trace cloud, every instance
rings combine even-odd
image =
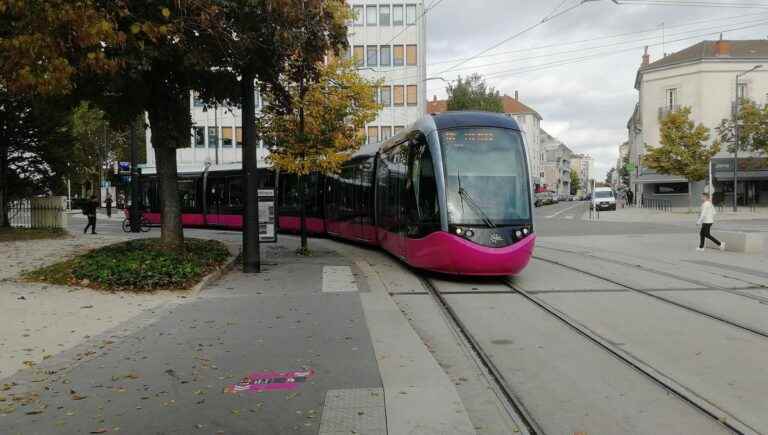
[[[495,56],[484,56],[462,65],[458,70],[443,72],[460,59],[470,57],[536,23],[549,14],[562,0],[445,0],[427,14],[428,76],[441,75],[450,81],[460,73],[465,76],[475,72],[488,76],[487,81],[502,92],[511,95],[517,90],[522,101],[539,112],[544,117],[543,126],[575,151],[589,153],[594,157],[599,181],[616,162],[619,145],[627,140],[626,124],[639,97],[634,89],[634,79],[645,45],[649,45],[653,60],[706,39],[715,39],[720,31],[738,27],[738,23],[765,18],[761,26],[725,33],[724,37],[734,39],[765,38],[768,32],[768,11],[759,9],[616,5],[609,1],[590,2],[578,7],[491,51]],[[446,96],[441,82],[429,82],[428,95]],[[577,4],[581,0],[567,0],[561,10]],[[686,37],[691,39],[673,42]]]

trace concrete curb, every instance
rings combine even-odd
[[[223,276],[234,268],[236,261],[239,256],[239,252],[234,254],[231,250],[231,257],[224,263],[224,265],[205,276],[200,282],[188,290],[190,297],[196,297],[207,287],[213,284]]]

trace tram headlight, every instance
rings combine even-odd
[[[521,239],[523,235],[522,231],[518,230],[515,233],[515,235],[517,239]]]
[[[524,235],[528,235],[529,233],[529,232],[528,228],[524,228],[523,227],[522,232]]]
[[[457,235],[461,235],[463,234],[463,230],[460,228],[456,228],[456,233]]]
[[[474,237],[474,232],[471,230],[466,230],[465,232],[465,236],[468,238],[470,238]]]

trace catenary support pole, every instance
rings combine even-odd
[[[138,153],[135,135],[135,120],[130,123],[130,185],[131,203],[129,212],[130,220],[130,226],[131,232],[136,233],[140,232],[140,225],[141,213],[139,207],[140,197],[139,186]]]

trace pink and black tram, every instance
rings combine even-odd
[[[384,143],[367,145],[353,155],[338,174],[328,175],[313,174],[305,179],[308,231],[315,235],[325,235],[380,246],[413,267],[449,274],[497,276],[517,274],[525,268],[532,255],[536,238],[533,226],[531,186],[523,137],[516,122],[506,116],[476,112],[448,112],[428,116]],[[214,226],[237,229],[242,226],[243,188],[241,174],[210,172],[205,182],[200,175],[179,177],[184,207],[184,224],[192,226]],[[297,179],[291,176],[280,176],[278,186],[278,223],[281,231],[297,232],[299,228],[299,196]],[[274,188],[275,178],[268,170],[262,173],[263,188]]]

